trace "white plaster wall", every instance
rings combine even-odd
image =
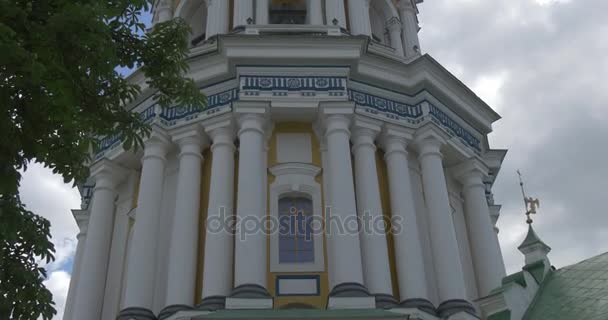
[[[131,209],[132,204],[135,193],[138,176],[136,172],[132,172],[127,180],[122,185],[118,187],[118,198],[114,222],[112,241],[108,265],[108,273],[106,279],[106,284],[102,314],[102,319],[111,319],[115,317],[119,311],[121,293],[123,285],[122,284],[126,246],[129,230],[129,219],[128,214]]]
[[[413,196],[415,204],[419,233],[422,247],[425,270],[426,270],[427,286],[429,294],[429,298],[434,305],[437,306],[439,302],[438,301],[437,286],[434,272],[432,255],[428,222],[427,217],[427,210],[425,202],[419,163],[415,154],[409,153],[409,162]]]
[[[165,171],[165,176],[162,201],[161,213],[159,227],[157,234],[157,257],[156,278],[154,302],[153,312],[156,314],[165,307],[168,267],[168,263],[169,249],[174,212],[176,195],[177,178],[178,168],[178,161],[176,153],[170,153],[167,157],[167,163]]]
[[[463,200],[461,196],[461,187],[456,182],[449,178],[450,176],[446,169],[445,173],[447,182],[450,204],[453,210],[453,217],[457,240],[460,253],[460,257],[468,298],[472,301],[478,298],[478,293],[475,273],[471,253],[470,245],[466,223]]]

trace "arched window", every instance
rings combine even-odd
[[[269,7],[269,24],[306,24],[307,8],[306,0],[271,0]]]
[[[176,11],[179,16],[187,22],[191,29],[188,43],[192,46],[195,46],[204,41],[206,37],[207,14],[207,6],[205,1],[193,0],[182,0],[182,2]]]
[[[312,229],[313,209],[312,200],[301,196],[289,196],[283,197],[279,200],[279,264],[290,263],[313,263],[315,255],[314,248],[314,242]]]

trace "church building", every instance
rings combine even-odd
[[[487,137],[499,115],[466,86],[420,48],[418,10],[423,0],[158,0],[153,11],[153,24],[181,17],[191,26],[188,74],[208,97],[204,109],[178,106],[163,109],[156,105],[143,73],[136,70],[127,80],[142,86],[142,94],[128,108],[150,124],[152,131],[142,150],[123,150],[119,136],[104,137],[91,165],[91,177],[81,187],[82,207],[72,212],[81,229],[64,320],[313,319],[523,320],[544,281],[554,272],[546,256],[550,249],[531,228],[520,249],[525,256],[525,267],[518,273],[507,277],[497,237],[500,206],[493,201],[492,187],[507,151],[491,148]]]

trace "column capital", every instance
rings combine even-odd
[[[95,190],[99,189],[104,188],[114,189],[127,175],[129,170],[121,166],[110,160],[106,159],[101,159],[93,164],[90,168],[90,175],[95,181]]]
[[[165,130],[157,126],[153,126],[152,132],[144,141],[144,155],[141,161],[144,161],[149,158],[158,158],[165,162],[165,158],[171,144],[171,139]]]
[[[382,140],[395,139],[401,140],[405,143],[408,143],[414,140],[414,130],[412,129],[392,124],[387,124],[383,126],[382,135]]]
[[[207,138],[201,125],[197,123],[198,124],[192,124],[174,129],[170,133],[171,140],[180,146],[184,144],[197,143],[203,145],[205,145]]]
[[[381,122],[374,120],[361,117],[355,116],[352,126],[352,139],[353,145],[352,149],[353,151],[362,146],[371,146],[375,152],[376,148],[375,141],[377,137],[381,131]]]
[[[320,102],[320,125],[325,136],[336,131],[344,131],[350,136],[350,130],[351,119],[354,112],[354,102],[344,101],[338,102]]]
[[[202,151],[209,143],[207,136],[203,132],[202,127],[198,124],[181,127],[176,130],[171,132],[171,138],[179,147],[180,152],[179,157],[186,155],[193,155],[202,158]]]
[[[447,143],[448,137],[445,133],[436,128],[434,124],[428,124],[417,130],[414,139],[414,145],[417,150],[419,154],[419,158],[425,157],[427,155],[434,154],[438,155],[442,157],[441,148]]]
[[[259,132],[265,136],[269,122],[269,116],[270,104],[266,101],[238,101],[233,103],[234,112],[239,128],[238,135],[240,135],[244,132],[252,130]]]
[[[79,238],[87,234],[88,228],[89,218],[89,214],[87,210],[76,209],[72,209],[72,214],[79,228],[79,232],[77,235],[78,240]]]
[[[487,166],[477,159],[471,158],[466,160],[462,163],[452,168],[453,172],[453,176],[462,183],[465,188],[476,187],[474,186],[485,188],[485,186],[483,182],[483,178],[488,174],[489,170]]]

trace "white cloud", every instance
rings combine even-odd
[[[76,237],[78,228],[71,214],[71,209],[80,208],[80,197],[77,190],[70,185],[64,184],[61,177],[53,174],[51,170],[46,168],[39,164],[31,164],[23,175],[20,191],[22,199],[28,209],[50,221],[52,238],[56,251],[55,256],[56,260],[45,267],[48,273],[48,278],[44,283],[52,293],[58,313],[54,319],[62,319],[65,302],[69,285],[71,268],[70,263],[74,255],[77,242]]]
[[[494,188],[496,202],[503,204],[499,225],[501,232],[499,237],[508,271],[516,271],[522,266],[523,257],[516,248],[525,235],[526,228],[520,191],[515,170],[521,168],[526,176],[528,194],[541,198],[542,206],[534,223],[537,233],[553,250],[549,256],[556,267],[563,267],[608,250],[606,235],[608,220],[604,201],[608,187],[608,169],[604,159],[608,158],[608,151],[605,147],[608,134],[608,93],[605,89],[603,75],[608,74],[608,60],[605,53],[608,49],[608,25],[605,20],[608,4],[606,0],[566,1],[505,0],[479,1],[465,1],[438,0],[426,1],[420,5],[423,26],[421,34],[422,47],[440,63],[450,66],[458,65],[458,77],[500,112],[503,118],[494,125],[494,131],[490,137],[490,145],[495,148],[509,148],[508,153]]]
[[[507,71],[502,71],[497,73],[488,75],[482,75],[477,78],[473,85],[472,90],[478,94],[483,100],[494,108],[498,112],[500,112],[502,105],[502,100],[501,91],[503,84],[507,81],[508,75]]]
[[[62,319],[65,307],[66,299],[69,287],[70,279],[70,274],[64,271],[55,271],[51,273],[46,281],[44,281],[44,285],[53,293],[53,298],[57,312],[56,317],[55,315],[54,320],[58,320]]]

